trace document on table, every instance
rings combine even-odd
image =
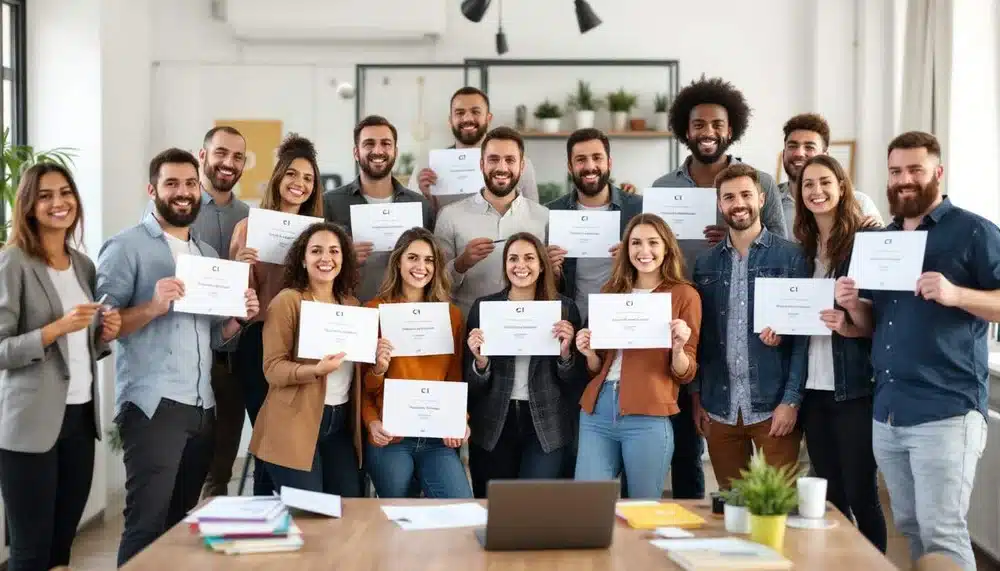
[[[677,188],[664,188],[658,187],[643,190],[643,212],[659,215],[668,225],[678,240],[703,240],[705,226],[716,226],[718,210],[716,189],[712,188],[693,187]]]
[[[350,212],[353,242],[371,242],[376,252],[387,252],[392,250],[401,234],[414,227],[423,227],[422,205],[418,202],[351,205]]]
[[[755,278],[754,283],[754,332],[759,333],[767,326],[778,335],[815,335],[829,336],[833,333],[823,322],[820,316],[820,311],[834,308],[834,293],[835,279],[783,278]]]
[[[467,383],[457,381],[436,381],[385,379],[383,389],[383,405],[382,416],[383,428],[393,436],[435,438],[465,438],[467,422]]]
[[[246,263],[187,254],[182,254],[177,257],[175,277],[184,283],[184,296],[173,303],[173,310],[180,313],[247,318],[245,294],[249,284],[250,265]]]
[[[560,342],[553,336],[552,327],[562,319],[561,301],[531,301],[523,302],[501,301],[480,302],[480,328],[483,332],[484,343],[481,348],[482,356],[509,356],[560,355]]]
[[[620,223],[621,211],[549,210],[549,244],[559,246],[567,251],[566,256],[572,258],[611,258],[610,248],[619,243],[621,231]]]
[[[302,300],[299,322],[297,357],[303,359],[321,359],[325,356],[346,352],[345,360],[356,362],[374,363],[378,337],[379,309],[349,306]]]
[[[281,485],[280,494],[281,502],[287,507],[337,518],[342,518],[342,496],[299,489]]]
[[[431,186],[431,194],[436,195],[457,195],[478,193],[485,185],[480,163],[481,150],[477,148],[466,148],[462,149],[446,149],[430,150],[428,167],[436,174],[437,180],[435,184]]]
[[[256,208],[251,208],[249,213],[246,242],[247,247],[258,249],[258,261],[276,264],[284,264],[287,253],[294,240],[309,226],[314,223],[323,222],[323,218],[284,213],[279,211]]]
[[[455,350],[455,340],[453,334],[449,304],[445,302],[428,302],[424,303],[388,303],[379,305],[379,314],[382,336],[393,344],[392,357],[453,354]]]
[[[927,236],[927,231],[885,231],[881,232],[857,232],[855,236],[848,276],[854,280],[857,288],[870,290],[915,291],[918,279],[922,272]]]
[[[394,522],[405,530],[426,530],[485,526],[487,521],[487,510],[478,503],[467,502],[463,503],[429,506],[382,506],[382,510],[388,519]]]
[[[633,293],[629,294],[589,294],[589,327],[591,331],[591,348],[596,349],[616,349],[671,348],[672,297],[670,293]]]

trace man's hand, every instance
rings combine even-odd
[[[692,395],[692,414],[698,434],[704,437],[707,437],[710,429],[711,419],[707,412],[701,405],[700,400],[700,396],[696,395]]]
[[[726,230],[724,227],[716,225],[705,226],[704,232],[704,236],[708,243],[713,246],[725,239],[726,234]]]
[[[111,341],[117,338],[122,324],[122,318],[120,312],[116,309],[102,310],[102,321],[101,340],[106,343]]]
[[[849,311],[856,310],[860,305],[859,291],[854,280],[845,276],[837,279],[835,283],[835,300],[837,304]]]
[[[491,238],[473,238],[466,246],[463,253],[455,260],[455,268],[457,272],[463,274],[492,253],[496,246]]]
[[[372,252],[373,250],[373,243],[366,241],[354,243],[354,247],[357,261],[359,265],[364,264]]]
[[[564,262],[568,251],[558,246],[551,245],[546,248],[554,272],[557,276],[562,274]]]
[[[939,272],[924,272],[918,279],[916,291],[916,295],[920,295],[925,299],[931,301],[935,301],[941,305],[948,307],[955,307],[959,305],[960,301],[961,292],[959,288],[953,284]]]
[[[242,247],[237,253],[233,261],[246,262],[244,263],[254,264],[260,261],[258,257],[259,253],[256,248]]]
[[[762,342],[767,345],[771,347],[776,347],[780,344],[781,340],[780,336],[773,332],[770,327],[765,327],[762,331],[759,336]]]
[[[769,437],[781,437],[790,434],[794,428],[797,420],[797,408],[787,404],[781,404],[774,410],[771,422],[771,427],[769,433]]]
[[[877,217],[871,216],[866,216],[861,223],[861,227],[865,229],[869,229],[880,228],[883,226],[881,221]]]
[[[160,279],[156,282],[152,302],[152,307],[155,311],[157,316],[166,314],[169,310],[172,302],[182,298],[184,295],[184,283],[180,280],[174,277]]]
[[[429,168],[423,168],[418,174],[418,183],[420,192],[429,200],[432,198],[431,190],[431,186],[437,183],[437,177],[435,172]]]
[[[626,183],[621,183],[619,187],[622,192],[628,194],[637,194],[637,188],[633,184],[625,182]]]

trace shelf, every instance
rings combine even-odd
[[[672,134],[668,131],[657,131],[648,130],[644,131],[632,131],[610,132],[605,133],[609,139],[668,139],[672,138]],[[554,133],[546,133],[539,131],[524,131],[519,133],[526,139],[566,139],[573,133],[569,131],[562,131]]]

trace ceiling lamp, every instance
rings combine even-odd
[[[598,26],[602,23],[601,19],[597,16],[589,4],[586,0],[575,0],[575,7],[576,15],[579,27],[581,33],[585,33]]]
[[[491,0],[463,0],[461,7],[461,11],[467,19],[473,22],[480,22],[489,7]]]

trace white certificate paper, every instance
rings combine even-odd
[[[257,249],[259,261],[274,264],[284,264],[287,253],[294,240],[310,225],[319,222],[323,222],[323,218],[284,213],[279,211],[256,208],[251,208],[249,214],[246,243],[247,247]]]
[[[391,342],[393,346],[392,357],[453,354],[455,348],[449,304],[445,302],[429,302],[425,303],[390,303],[378,305],[382,337]]]
[[[477,148],[468,148],[464,149],[447,149],[431,150],[429,154],[429,168],[434,171],[437,177],[437,182],[431,186],[431,194],[436,195],[450,195],[471,194],[479,192],[485,185],[480,165],[481,150]]]
[[[807,335],[828,336],[833,333],[823,322],[820,316],[820,311],[834,308],[834,293],[835,279],[781,278],[755,278],[754,283],[754,332],[760,333],[767,326],[775,333],[781,335]]]
[[[345,360],[368,363],[374,363],[378,337],[379,309],[332,304],[302,300],[299,323],[297,357],[303,359],[321,359],[325,356],[346,352]]]
[[[915,291],[918,279],[922,272],[927,236],[927,231],[885,231],[881,232],[857,232],[855,236],[848,276],[854,280],[857,288],[870,290]]]
[[[704,227],[716,225],[718,211],[716,190],[712,188],[693,187],[687,188],[657,188],[645,189],[642,194],[643,200],[643,212],[659,215],[668,225],[678,240],[704,240]]]
[[[177,257],[175,277],[184,283],[184,297],[173,302],[173,310],[182,313],[244,318],[247,316],[245,295],[249,284],[250,265],[246,263],[186,254],[182,254]]]
[[[350,210],[353,242],[373,242],[374,251],[380,252],[391,251],[402,233],[414,227],[423,227],[422,205],[418,202],[351,205]]]
[[[481,351],[484,356],[505,356],[560,355],[560,341],[553,336],[552,328],[562,318],[560,301],[531,301],[523,302],[501,301],[480,302],[480,328],[483,332],[484,341]]]
[[[464,438],[467,424],[467,384],[462,382],[384,379],[382,420],[384,429],[394,436],[436,438]]]
[[[616,349],[671,348],[671,341],[672,299],[670,293],[634,293],[630,294],[589,294],[589,327],[591,331],[591,348],[596,349]]]
[[[619,243],[621,231],[620,223],[621,211],[553,210],[549,211],[549,244],[559,246],[567,251],[567,258],[611,258],[610,248]]]

